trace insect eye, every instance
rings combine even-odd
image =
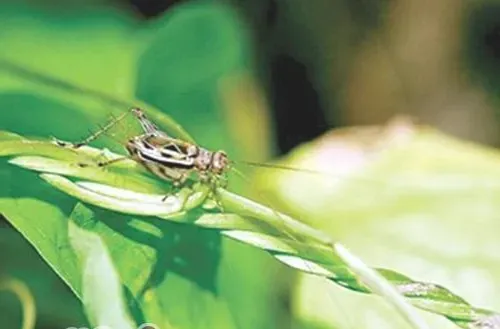
[[[218,172],[222,172],[226,168],[228,164],[228,160],[227,156],[224,152],[220,151],[219,151],[214,154],[214,160],[213,164],[215,169],[217,169]]]
[[[198,153],[198,148],[194,145],[190,145],[187,149],[186,151],[188,156],[196,156],[199,152]]]

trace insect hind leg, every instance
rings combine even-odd
[[[103,126],[99,126],[99,130],[95,132],[90,131],[88,136],[79,142],[75,143],[68,142],[62,141],[56,138],[53,138],[54,142],[58,145],[62,147],[80,148],[81,147],[87,145],[93,141],[97,139],[104,134],[114,127],[126,117],[129,113],[131,112],[127,111],[116,117],[113,116],[111,120],[107,124]]]

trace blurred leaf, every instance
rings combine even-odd
[[[194,134],[199,143],[215,147],[230,148],[234,146],[227,142],[226,124],[221,112],[220,83],[223,78],[239,74],[249,66],[249,41],[243,26],[234,8],[226,4],[206,1],[191,1],[178,6],[154,26],[159,28],[154,39],[140,58],[136,92],[139,97],[155,105],[176,118],[179,123]]]
[[[72,82],[91,87],[96,90],[103,90],[112,95],[130,95],[133,84],[134,65],[138,51],[146,40],[136,20],[109,6],[87,5],[77,6],[67,5],[60,11],[41,2],[37,7],[13,2],[0,2],[0,18],[3,28],[0,32],[1,49],[0,54],[2,58],[10,59],[49,75],[66,78]],[[20,83],[2,75],[0,79],[0,85],[16,88],[30,88],[26,82]],[[42,87],[35,84],[34,89],[38,90]],[[33,54],[36,54],[37,61],[33,61]]]
[[[333,132],[296,150],[285,162],[289,166],[320,170],[327,173],[321,177],[292,173],[265,173],[261,178],[264,185],[280,194],[282,203],[295,215],[327,231],[371,264],[411,274],[413,278],[443,284],[473,305],[500,310],[499,285],[498,247],[500,182],[497,178],[500,174],[500,156],[496,150],[456,140],[432,130],[397,124],[384,129],[376,128],[351,128],[345,131]],[[380,301],[363,298],[335,288],[332,293],[336,295],[343,308],[356,311],[349,319],[354,327],[372,327],[373,323],[379,323],[387,328],[398,328],[402,325],[389,316],[389,311]],[[345,313],[326,296],[319,302],[323,307],[311,307],[308,299],[324,291],[326,285],[313,278],[302,278],[295,305],[296,311],[306,318],[320,318],[327,323],[331,322],[333,308],[338,315]],[[437,328],[455,328],[452,324],[426,315]]]
[[[165,91],[173,95],[177,95],[201,84],[206,84],[214,87],[214,83],[220,76],[242,68],[247,60],[247,51],[248,45],[242,23],[238,19],[237,13],[231,6],[215,2],[199,1],[194,1],[177,6],[175,10],[163,17],[160,28],[154,39],[141,58],[140,73],[138,86],[140,95],[151,101],[162,100],[161,96]]]

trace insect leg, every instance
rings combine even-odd
[[[173,180],[173,185],[178,188],[185,184],[186,181],[188,177],[188,173],[186,172],[185,172]]]
[[[210,190],[205,188],[200,190],[196,188],[182,188],[178,194],[176,195],[180,196],[181,204],[181,209],[187,210],[195,208],[203,204],[210,195]],[[172,179],[174,189],[178,189],[185,184],[186,181],[190,174],[190,171],[187,171]],[[162,201],[165,201],[171,193],[163,197]]]
[[[155,172],[161,177],[166,180],[171,181],[173,186],[173,190],[177,190],[184,185],[188,177],[189,177],[190,171],[181,171],[173,169],[163,166],[156,167],[150,168]],[[173,193],[170,192],[161,200],[164,201]]]
[[[224,213],[224,208],[217,194],[217,187],[224,187],[227,185],[227,181],[224,179],[225,177],[221,175],[216,175],[211,173],[207,171],[198,171],[198,175],[201,182],[208,185],[210,187],[208,196],[212,198],[218,208]]]
[[[181,189],[179,195],[182,195],[181,199],[182,203],[182,208],[185,209],[185,208],[190,209],[200,206],[210,195],[211,191],[205,188],[200,190],[195,188],[196,189],[187,188],[189,189]],[[193,170],[182,170],[174,169],[166,167],[161,167],[161,177],[168,180],[172,182],[173,189],[176,190],[184,186],[186,182]],[[168,193],[161,201],[165,201],[172,193]]]

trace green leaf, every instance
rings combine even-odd
[[[360,271],[359,259],[351,270],[352,256],[347,257],[345,252],[337,253],[335,249],[344,250],[339,243],[334,242],[325,234],[274,210],[220,188],[216,188],[217,200],[224,209],[224,217],[231,221],[222,226],[211,218],[204,220],[205,212],[210,212],[211,206],[209,200],[203,195],[194,202],[186,202],[192,208],[185,208],[186,216],[175,217],[164,216],[164,209],[155,209],[149,214],[175,220],[220,230],[224,235],[268,252],[281,262],[304,272],[326,277],[339,284],[352,290],[368,293],[373,291],[382,293],[387,299],[393,297],[372,284],[374,275],[368,275],[368,270]],[[439,285],[416,281],[390,270],[376,269],[382,277],[394,284],[398,292],[406,297],[406,302],[426,310],[443,315],[459,324],[476,322],[495,314],[490,311],[473,307],[464,300]],[[54,186],[85,202],[90,202],[102,208],[111,205],[113,210],[126,214],[137,211],[112,199],[123,200],[132,195],[120,186],[109,187],[89,182],[74,182],[60,176],[43,174],[44,178]],[[117,262],[118,270],[122,274],[125,284],[140,305],[153,279],[145,275],[130,270],[131,263]],[[62,166],[57,162],[51,163],[39,158],[28,158],[28,161],[16,162],[37,171],[53,171],[51,166],[57,168]],[[94,215],[95,222],[86,223],[85,227],[95,228],[106,222],[108,218],[118,214],[104,210],[101,215]],[[400,299],[395,299],[394,304],[415,323],[415,328],[422,328],[421,321],[409,313],[406,304]],[[121,255],[125,248],[123,241],[116,240],[109,244],[112,255]],[[135,285],[126,278],[132,271],[135,279],[141,278],[142,288]],[[239,216],[251,221],[251,225],[241,225],[244,221],[233,217]],[[144,205],[148,206],[151,201],[151,196],[143,195]],[[85,189],[93,191],[94,197],[89,199]],[[106,240],[106,230],[97,230]],[[124,235],[123,227],[113,227]],[[121,175],[132,174],[133,168]],[[142,266],[147,266],[149,262],[145,258]],[[197,192],[204,184],[192,189]],[[119,253],[115,254],[114,247],[119,247]],[[49,166],[39,166],[38,161]],[[161,299],[163,294],[153,294]],[[120,214],[124,223],[126,217]],[[86,152],[78,149],[73,152]]]
[[[79,260],[82,276],[82,298],[88,318],[93,326],[108,326],[112,328],[118,328],[131,329],[135,327],[130,319],[122,293],[122,288],[118,274],[115,270],[112,261],[105,245],[99,235],[87,231],[78,227],[75,223],[84,223],[92,220],[92,211],[80,204],[78,204],[71,215],[68,228],[69,241]]]
[[[134,319],[139,323],[154,318],[158,325],[169,325],[192,328],[203,327],[205,323],[231,328],[233,321],[223,300],[217,295],[217,271],[220,252],[219,248],[220,239],[216,232],[206,232],[194,227],[181,227],[175,224],[143,217],[139,218],[121,215],[108,211],[98,210],[91,219],[81,224],[86,229],[96,233],[103,238],[111,253],[114,262],[131,299],[137,306],[134,312]],[[13,203],[6,199],[0,200],[0,210],[32,243],[46,260],[69,285],[78,296],[82,296],[82,288],[81,275],[76,260],[69,247],[68,230],[69,206],[75,204],[75,200],[47,185],[26,171],[20,171],[17,177],[28,176],[37,180],[40,191],[30,186],[30,191],[36,193],[35,201],[30,202],[14,199]],[[55,164],[57,169],[64,168],[55,160],[43,162],[43,158],[25,158],[12,162],[28,167],[44,170]],[[203,310],[197,319],[191,318],[188,314],[193,307]],[[47,142],[37,153],[49,156],[51,152]],[[38,211],[37,224],[33,226],[34,210]],[[57,206],[66,205],[67,212],[61,212]],[[188,297],[195,293],[199,297],[194,301]],[[10,172],[16,172],[15,167],[10,165]],[[89,168],[79,168],[84,174]],[[99,177],[96,166],[94,178]],[[114,174],[100,171],[105,176]],[[60,152],[71,154],[69,149]],[[11,152],[18,153],[16,149],[12,147]],[[114,184],[125,180],[117,179]],[[44,205],[45,200],[51,201]],[[39,210],[46,209],[45,213]]]

